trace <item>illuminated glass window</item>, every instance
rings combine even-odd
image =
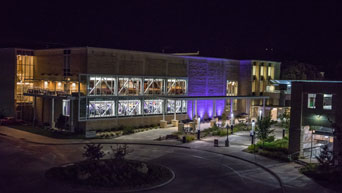
[[[187,101],[186,100],[182,100],[182,111],[183,113],[187,112]]]
[[[141,78],[119,78],[118,81],[118,94],[123,96],[130,95],[139,95],[141,94],[141,90],[142,80]]]
[[[130,116],[141,115],[141,105],[140,100],[119,100],[118,103],[118,116]]]
[[[252,68],[252,75],[255,76],[256,74],[256,65],[253,65]]]
[[[144,103],[144,114],[162,114],[163,106],[163,100],[145,100]]]
[[[266,86],[266,91],[269,92],[274,92],[275,88],[274,85],[268,85],[270,86]]]
[[[98,96],[115,95],[115,78],[113,77],[92,76],[91,76],[89,78],[88,95],[93,96]]]
[[[33,85],[32,81],[34,72],[34,57],[32,52],[28,51],[18,50],[16,60],[17,64],[16,66],[17,74],[16,72],[17,78],[17,85],[16,94],[15,98],[17,103],[26,102],[32,102],[33,98],[28,96],[24,96],[24,94],[29,90],[27,89],[32,89]]]
[[[330,110],[332,109],[332,94],[324,94],[323,99],[323,109]]]
[[[229,96],[237,96],[238,94],[238,82],[236,81],[231,81],[227,80],[226,87],[226,95]]]
[[[88,114],[90,118],[106,117],[110,117],[115,116],[115,102],[114,100],[110,100],[108,101],[89,101],[89,105],[88,110],[89,110],[89,114]]]
[[[62,115],[65,116],[70,116],[70,100],[64,100],[63,98],[62,111]]]
[[[264,66],[260,66],[260,76],[264,76]]]
[[[252,85],[252,92],[256,92],[256,82],[257,81],[253,80]]]
[[[168,79],[167,82],[167,94],[170,95],[185,95],[186,93],[186,89],[187,81],[183,79]]]
[[[313,109],[317,108],[316,107],[315,105],[316,99],[316,94],[308,94],[308,106],[306,107]]]
[[[164,84],[164,80],[162,79],[145,78],[144,81],[144,95],[162,95],[163,93]]]
[[[167,113],[173,113],[175,112],[174,108],[175,110],[175,108],[174,104],[175,100],[167,100]],[[176,100],[176,109],[176,113],[181,113],[182,111],[182,104],[181,100]]]
[[[264,91],[264,81],[261,80],[259,83],[260,83],[259,86],[259,91],[262,92]]]
[[[272,72],[273,68],[270,66],[268,66],[268,71],[267,69],[268,73],[268,77],[271,77],[272,76]]]

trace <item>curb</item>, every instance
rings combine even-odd
[[[272,176],[276,178],[278,182],[283,193],[285,193],[285,188],[281,179],[276,173],[264,166],[256,162],[251,161],[234,155],[223,153],[221,153],[209,150],[194,148],[193,148],[186,146],[175,145],[167,144],[155,144],[151,143],[133,142],[105,142],[101,143],[89,142],[66,143],[46,143],[36,142],[25,139],[24,139],[26,142],[34,144],[43,145],[75,145],[94,144],[118,144],[137,145],[144,145],[155,146],[172,147],[177,148],[190,149],[213,153],[230,157],[253,164],[261,168],[272,175]]]

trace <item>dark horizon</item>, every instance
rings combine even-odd
[[[280,2],[268,1],[255,2],[189,1],[184,2],[178,1],[162,2],[154,1],[119,1],[103,3],[51,2],[42,2],[38,3],[14,1],[3,6],[4,11],[0,13],[4,22],[0,38],[0,47],[17,47],[36,48],[90,46],[143,51],[172,53],[177,52],[193,52],[200,51],[201,56],[237,59],[260,59],[280,61],[289,61],[294,60],[315,65],[321,70],[330,67],[326,71],[329,78],[342,61],[337,55],[337,1],[323,1]]]

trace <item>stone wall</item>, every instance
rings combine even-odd
[[[55,49],[35,50],[35,54],[37,62],[35,68],[34,75],[36,79],[40,79],[54,81],[59,81],[64,80],[64,50],[70,50],[70,70],[71,76],[69,77],[71,81],[78,81],[78,75],[81,73],[86,73],[86,63],[87,59],[86,48],[68,48],[66,49]]]
[[[100,48],[95,48],[87,47],[87,59],[88,57],[87,66],[87,74],[99,74],[120,75],[143,76],[160,76],[187,77],[187,67],[184,61],[181,57],[164,54],[153,53],[133,51],[120,50]]]
[[[121,126],[126,127],[135,127],[149,125],[159,125],[160,121],[161,119],[162,121],[162,115],[159,115],[155,116],[149,116],[129,117],[122,117],[109,119],[97,120],[89,120],[85,123],[87,131],[88,130],[97,130],[108,129],[117,128]],[[177,117],[178,120],[183,120],[187,118],[187,114],[178,114]],[[170,123],[173,118],[173,115],[166,115],[165,117],[166,121]]]

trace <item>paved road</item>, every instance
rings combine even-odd
[[[176,174],[176,179],[171,183],[161,188],[148,192],[201,192],[205,193],[212,192],[245,192],[279,192],[279,183],[272,175],[252,164],[217,154],[210,153],[201,151],[177,148],[150,146],[148,147],[139,145],[133,146],[134,152],[127,156],[128,159],[135,159],[149,161],[167,166],[173,170]],[[65,145],[45,146],[32,144],[19,140],[6,137],[0,137],[0,143],[1,147],[0,152],[0,192],[5,193],[14,192],[18,193],[23,192],[50,192],[54,193],[67,192],[64,188],[50,183],[44,180],[44,171],[51,167],[81,159],[81,155],[82,146],[78,145]],[[105,149],[108,150],[108,144]]]
[[[229,148],[223,146],[224,139],[220,141],[220,147],[213,147],[213,141],[208,139],[181,145],[190,149],[160,146],[154,146],[158,143],[166,145],[180,145],[179,143],[165,141],[157,142],[134,140],[99,140],[102,142],[129,142],[148,143],[153,144],[148,146],[144,145],[130,145],[134,150],[133,154],[128,155],[128,159],[135,159],[149,161],[165,165],[174,170],[176,174],[176,178],[173,182],[162,188],[149,192],[265,192],[280,192],[279,184],[274,177],[264,170],[254,165],[240,160],[222,155],[227,154],[238,157],[261,164],[276,173],[281,179],[284,185],[286,192],[315,192],[324,193],[329,191],[298,172],[298,165],[294,163],[286,163],[273,160],[243,152],[245,146],[234,142]],[[78,192],[76,191],[65,191],[62,187],[58,187],[44,180],[43,176],[45,171],[49,168],[62,164],[81,160],[82,145],[65,145],[72,143],[85,143],[89,140],[69,140],[53,139],[37,135],[0,126],[0,193],[15,192],[23,192],[27,193],[44,192]],[[233,135],[231,141],[238,140],[239,137],[245,138],[245,136]],[[35,144],[27,141],[29,140],[42,143],[50,143],[50,145]],[[90,142],[99,142],[97,139]],[[109,145],[105,145],[107,151]]]

